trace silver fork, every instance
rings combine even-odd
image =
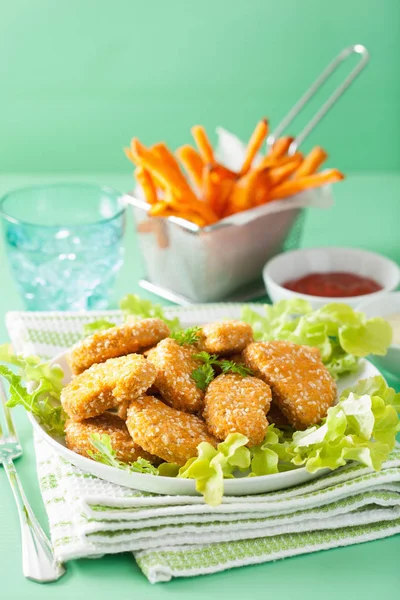
[[[14,465],[13,460],[22,455],[22,450],[12,418],[10,409],[6,405],[7,399],[3,383],[0,376],[0,412],[4,418],[0,420],[0,461],[3,465],[9,481],[17,506],[21,530],[23,573],[25,577],[34,581],[43,583],[58,580],[65,572],[64,567],[55,560],[51,544],[36,518],[28,502]]]

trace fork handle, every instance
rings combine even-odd
[[[17,506],[21,531],[23,573],[25,577],[34,581],[43,583],[58,580],[65,572],[64,567],[56,561],[50,542],[42,529],[33,512],[28,502],[14,465],[13,461],[9,460],[3,463]]]

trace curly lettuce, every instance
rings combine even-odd
[[[181,329],[179,318],[168,319],[165,314],[163,307],[157,304],[153,304],[150,300],[141,299],[138,295],[128,294],[120,301],[120,309],[123,311],[125,319],[132,318],[158,318],[163,320],[169,327],[172,332],[175,332]]]
[[[4,365],[0,365],[0,376],[8,381],[10,398],[7,404],[10,408],[21,405],[35,416],[50,435],[63,436],[66,416],[60,404],[60,396],[63,385],[64,374],[61,367],[44,362],[37,356],[23,356],[15,354],[9,344],[0,345],[0,361],[14,367],[16,373]],[[29,384],[29,390],[24,384]]]
[[[345,390],[336,406],[329,408],[327,415],[318,426],[311,427],[304,431],[294,431],[289,451],[292,456],[292,462],[297,466],[304,466],[311,473],[323,468],[335,469],[346,464],[350,460],[358,462],[378,471],[395,445],[396,435],[400,430],[398,412],[400,395],[387,385],[381,375],[360,382],[351,390]]]
[[[384,355],[392,340],[392,329],[388,322],[379,317],[369,319],[362,313],[354,311],[351,307],[345,304],[336,303],[328,304],[320,309],[313,311],[310,304],[303,299],[295,298],[291,300],[285,300],[270,306],[265,304],[262,315],[245,305],[242,310],[242,319],[251,325],[256,341],[281,340],[289,341],[302,345],[308,345],[318,347],[320,351],[322,360],[334,378],[343,374],[356,371],[358,366],[358,359],[369,354]]]
[[[250,450],[245,446],[248,442],[248,437],[238,433],[229,434],[224,442],[222,442],[215,448],[207,442],[200,443],[198,447],[198,456],[190,459],[179,471],[178,477],[185,478],[195,479],[196,483],[196,490],[203,494],[205,502],[212,506],[216,506],[220,504],[222,499],[224,487],[224,478],[233,478],[233,471],[241,470],[245,470],[249,468],[251,459]]]

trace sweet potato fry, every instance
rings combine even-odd
[[[212,146],[205,131],[204,127],[200,125],[196,125],[191,128],[192,134],[198,148],[200,155],[202,159],[205,163],[214,163],[214,154]]]
[[[297,158],[291,156],[292,160],[287,162],[283,165],[274,167],[269,170],[269,179],[271,187],[274,187],[282,183],[292,175],[298,169],[302,162],[302,158],[299,156],[295,157]]]
[[[184,145],[176,150],[176,154],[179,159],[184,167],[190,179],[195,186],[200,190],[202,186],[202,182],[204,163],[202,159],[196,150],[192,146],[188,145]]]
[[[217,175],[213,172],[211,164],[207,164],[204,168],[204,171],[202,185],[202,196],[205,201],[215,210],[215,205],[218,198],[219,188],[220,181]]]
[[[267,168],[271,168],[283,166],[295,159],[301,159],[301,162],[304,158],[302,152],[297,152],[291,156],[285,155],[287,156],[275,156],[272,154],[265,156],[260,163],[256,167],[259,171]]]
[[[171,151],[168,148],[165,143],[161,142],[153,145],[150,149],[153,153],[163,161],[170,169],[182,183],[187,185],[187,182],[175,157]]]
[[[167,202],[163,201],[158,201],[158,202],[152,205],[147,213],[151,216],[171,216],[173,212],[170,206]]]
[[[298,179],[315,173],[327,158],[327,154],[321,147],[317,146],[311,150],[311,151],[306,157],[303,162],[296,171],[294,175],[294,179]]]
[[[268,169],[260,171],[258,176],[253,187],[252,194],[252,204],[257,207],[266,203],[270,200],[270,190],[271,188],[270,173]]]
[[[206,219],[195,213],[190,211],[186,211],[177,212],[174,216],[190,221],[201,227],[203,227],[210,224]]]
[[[223,179],[220,184],[219,193],[218,197],[215,204],[215,211],[220,218],[224,213],[230,197],[236,184],[234,180],[230,179]]]
[[[158,199],[157,196],[157,190],[151,175],[147,170],[142,167],[137,167],[135,171],[135,176],[137,181],[141,186],[148,204],[152,205],[156,203]]]
[[[292,142],[295,141],[293,137],[286,136],[277,139],[270,150],[267,156],[272,156],[276,158],[286,155]]]
[[[238,179],[240,175],[221,164],[217,163],[216,163],[212,165],[213,172],[222,180],[223,179],[229,179],[235,181]]]
[[[222,215],[226,206],[229,197],[234,187],[234,181],[237,177],[237,174],[235,174],[221,165],[206,165],[204,170],[202,190],[204,199],[211,207],[218,216]]]
[[[307,189],[318,187],[336,182],[341,180],[345,177],[341,172],[336,169],[330,169],[320,173],[308,176],[298,179],[285,182],[271,190],[270,197],[272,199],[279,199],[294,195]]]
[[[224,216],[228,216],[252,208],[252,196],[254,185],[260,173],[254,170],[249,172],[247,176],[240,179],[233,187],[228,200],[226,208],[224,212]]]
[[[132,140],[131,153],[136,162],[143,165],[147,163],[147,168],[151,174],[157,186],[165,191],[170,186],[172,186],[176,195],[181,196],[193,193],[176,159],[164,143],[157,143],[149,149],[146,148],[136,140]]]
[[[124,150],[124,152],[127,157],[132,163],[136,164],[135,161],[135,159],[132,152],[131,153],[131,149],[127,147],[125,147]]]
[[[260,149],[267,135],[268,131],[268,122],[264,117],[257,125],[248,143],[244,161],[240,173],[243,177],[249,170],[254,159],[257,153]]]

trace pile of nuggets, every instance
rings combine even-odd
[[[182,465],[191,457],[197,456],[197,446],[203,441],[215,446],[235,431],[248,437],[249,447],[262,443],[270,422],[278,426],[290,425],[296,429],[304,429],[321,421],[336,398],[335,383],[322,362],[318,349],[282,341],[254,342],[252,327],[240,321],[220,321],[203,326],[194,345],[180,345],[172,336],[165,322],[156,318],[129,321],[122,325],[105,330],[85,339],[72,348],[68,358],[74,377],[62,392],[61,402],[68,417],[66,428],[66,445],[75,452],[87,456],[92,448],[90,439],[93,433],[108,434],[118,459],[128,463],[143,457],[155,465],[165,461]],[[205,390],[198,388],[191,374],[203,363],[195,356],[201,350],[246,365],[253,375],[245,376],[235,373],[218,373]]]

